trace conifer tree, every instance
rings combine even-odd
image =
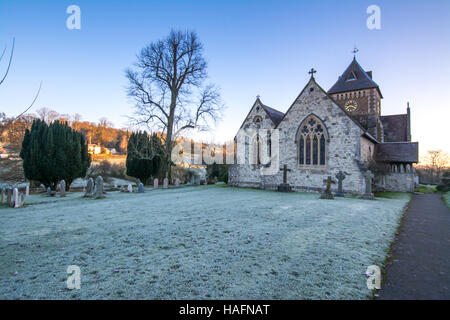
[[[83,135],[69,127],[67,123],[63,123],[56,121],[48,125],[43,121],[39,120],[35,120],[32,125],[30,130],[26,130],[23,141],[20,156],[23,160],[23,166],[26,179],[37,181],[54,190],[58,182],[64,178],[68,187],[76,177],[84,177],[89,166],[91,160],[87,150],[87,146]]]

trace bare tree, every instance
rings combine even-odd
[[[57,112],[51,109],[44,107],[41,108],[36,111],[36,112],[40,119],[48,124],[56,120],[60,117],[60,114]]]
[[[38,97],[40,93],[42,85],[42,80],[39,87],[39,88],[31,104],[23,111],[18,115],[14,117],[10,118],[7,118],[5,113],[3,113],[3,115],[0,120],[1,120],[0,127],[0,137],[2,136],[4,132],[8,129],[10,125],[20,118],[32,108]],[[13,38],[11,51],[8,63],[7,68],[4,73],[0,80],[0,85],[2,85],[7,77],[9,73],[12,62],[12,61],[14,54],[15,42],[15,38]],[[7,47],[6,45],[0,56],[0,63],[4,57],[6,52]]]
[[[215,122],[220,117],[223,107],[218,89],[213,85],[204,83],[207,78],[207,64],[203,57],[203,47],[195,33],[188,31],[183,32],[172,30],[167,38],[152,43],[142,49],[134,66],[126,71],[126,76],[129,80],[128,95],[133,98],[136,104],[134,114],[130,119],[135,126],[145,126],[151,131],[160,132],[164,145],[164,152],[165,166],[163,170],[170,179],[171,161],[171,153],[177,138],[183,131],[191,129],[207,130],[211,121]]]
[[[429,168],[433,182],[437,177],[437,183],[441,175],[442,171],[450,167],[450,155],[442,150],[432,150],[428,151],[423,160],[424,165]]]

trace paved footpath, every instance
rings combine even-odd
[[[405,216],[397,238],[393,246],[392,255],[389,263],[386,267],[382,285],[378,299],[450,299],[450,211],[443,202],[440,194],[428,194],[420,195],[415,195]]]

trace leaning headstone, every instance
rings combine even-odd
[[[138,186],[138,193],[144,193],[144,185],[141,183],[139,183]]]
[[[340,172],[336,175],[336,177],[338,180],[338,190],[335,194],[336,197],[344,197],[343,188],[343,180],[344,180],[346,176],[345,175],[342,171],[338,171]]]
[[[1,204],[5,203],[6,197],[6,192],[5,188],[2,188],[1,193]]]
[[[365,182],[365,192],[362,198],[368,200],[374,200],[374,195],[372,191],[372,183],[374,176],[370,170],[367,170],[367,171],[364,176]]]
[[[28,197],[29,195],[30,186],[28,185],[27,184],[26,189],[25,195]]]
[[[155,189],[158,188],[159,184],[159,182],[157,178],[155,178],[154,181],[154,186],[153,186]]]
[[[99,175],[96,179],[95,184],[95,195],[94,193],[95,198],[100,199],[100,198],[104,198],[103,189],[104,191],[104,185],[103,178],[100,176]]]
[[[175,185],[177,188],[180,184],[180,180],[177,178],[175,181]]]
[[[163,183],[163,188],[166,189],[168,188],[168,178],[164,178]]]
[[[326,188],[325,191],[321,194],[320,199],[325,199],[332,200],[334,199],[333,195],[331,191],[331,184],[335,184],[335,183],[332,179],[330,175],[326,180],[322,181],[326,184]]]
[[[94,182],[92,178],[89,178],[87,182],[86,189],[84,197],[92,197],[94,193]]]
[[[11,207],[18,208],[19,206],[19,193],[17,188],[14,188],[13,193],[13,202],[11,202]]]
[[[65,197],[66,195],[66,184],[65,180],[61,180],[59,185],[60,197]]]
[[[132,185],[130,183],[127,188],[127,191],[130,193],[134,192],[133,191]]]

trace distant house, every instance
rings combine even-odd
[[[5,149],[0,145],[0,159],[3,159],[8,158],[9,155]]]
[[[119,154],[115,148],[105,148],[108,150],[109,154],[114,155],[115,155]]]
[[[101,146],[100,146],[96,144],[88,144],[88,153],[94,155],[100,154],[102,150]]]

